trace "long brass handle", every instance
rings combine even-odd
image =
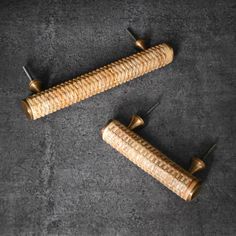
[[[22,101],[22,106],[28,118],[34,120],[64,108],[102,92],[136,78],[154,70],[162,67],[172,62],[173,58],[173,49],[166,44],[161,44],[122,59],[96,70],[68,81],[44,91],[40,92],[29,97]]]
[[[102,139],[106,142],[132,162],[138,166],[150,175],[156,179],[172,191],[185,200],[188,201],[192,200],[198,191],[200,184],[199,180],[190,173],[172,161],[140,136],[118,121],[113,119],[106,127],[102,129]]]

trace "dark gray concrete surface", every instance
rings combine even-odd
[[[7,1],[1,0],[0,5],[0,148],[0,235],[187,235],[236,235],[236,178],[235,79],[236,75],[235,52],[235,1],[140,1]],[[24,63],[29,65],[35,77],[42,80],[46,88],[136,52],[131,40],[125,30],[129,26],[141,36],[150,39],[150,44],[154,45],[161,42],[168,42],[174,47],[176,54],[174,61],[171,65],[126,84],[36,121],[28,121],[20,109],[20,100],[28,96],[27,85],[28,81],[22,70]],[[204,180],[200,195],[190,203],[185,202],[127,160],[102,141],[99,131],[110,118],[117,117],[126,123],[132,114],[143,110],[154,102],[163,93],[161,106],[153,113],[146,128],[139,131],[140,134],[182,166],[188,168],[191,157],[195,154],[200,155],[218,138],[218,148],[207,161],[208,169],[198,176]]]

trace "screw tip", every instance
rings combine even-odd
[[[129,27],[127,28],[126,29],[126,30],[132,38],[136,41],[136,37],[130,27]]]
[[[32,80],[31,76],[28,71],[26,67],[27,66],[22,66],[23,69],[25,73],[29,80]]]
[[[151,114],[161,103],[161,98],[162,100],[163,95],[160,95],[156,103],[151,106],[146,112],[143,116],[144,117],[145,117]]]
[[[202,159],[205,160],[215,149],[217,145],[217,142],[215,142],[208,150],[204,155]]]

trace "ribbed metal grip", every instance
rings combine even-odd
[[[150,175],[156,179],[172,191],[185,200],[189,201],[195,196],[200,185],[199,181],[195,177],[178,165],[172,161],[149,143],[134,132],[116,120],[112,120],[106,127],[102,129],[102,139],[123,155]]]
[[[28,117],[34,120],[49,114],[83,100],[97,94],[117,86],[128,81],[143,75],[154,70],[162,67],[172,62],[173,58],[173,49],[166,44],[161,44],[156,46],[110,64],[101,68],[68,81],[44,91],[31,96],[22,101],[22,105]]]

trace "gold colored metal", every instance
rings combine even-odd
[[[193,174],[202,170],[206,168],[206,165],[204,161],[214,150],[216,147],[216,143],[212,145],[203,156],[202,158],[194,157],[192,159],[191,165],[189,171],[192,175]]]
[[[24,67],[23,65],[23,69],[25,73],[29,79],[30,80],[29,85],[29,90],[34,93],[38,93],[42,90],[41,81],[33,79],[32,78],[25,65]]]
[[[21,106],[28,119],[32,119],[33,117],[32,111],[30,106],[28,104],[26,100],[24,100],[21,102]]]
[[[128,128],[132,130],[136,128],[144,125],[144,123],[145,123],[143,118],[145,118],[150,115],[155,108],[160,105],[160,100],[162,96],[160,96],[158,100],[158,102],[157,102],[146,111],[142,116],[142,117],[138,115],[137,114],[132,116],[131,120],[128,126]]]
[[[184,200],[189,201],[193,199],[198,192],[200,185],[199,180],[190,173],[172,161],[166,156],[153,146],[137,134],[117,120],[113,120],[105,126],[101,131],[103,140],[131,161],[160,182],[165,186],[175,193]]]
[[[146,48],[145,41],[142,39],[138,39],[135,41],[135,45],[136,47],[142,49],[140,50],[145,50]]]
[[[202,170],[205,169],[206,165],[205,165],[204,161],[197,157],[193,157],[192,160],[191,165],[189,169],[189,171],[192,175],[193,174]]]
[[[145,44],[145,41],[142,39],[138,39],[134,34],[130,28],[127,28],[127,31],[130,35],[135,41],[135,46],[140,49],[143,50],[145,50],[147,48]]]
[[[41,81],[37,80],[31,80],[29,84],[29,90],[34,93],[39,93],[42,89],[41,85]]]
[[[166,44],[161,44],[122,59],[86,74],[78,77],[56,86],[33,95],[23,100],[22,105],[26,114],[30,119],[34,120],[64,108],[107,90],[134,79],[154,70],[165,66],[173,61],[173,49]]]
[[[143,126],[144,124],[144,120],[138,115],[133,115],[131,119],[130,124],[129,123],[128,128],[132,130],[140,126]]]

